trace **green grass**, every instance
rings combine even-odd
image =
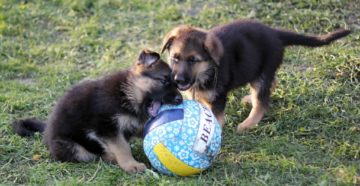
[[[54,0],[48,1],[37,0],[31,1],[0,0],[0,185],[89,185],[262,185],[360,185],[360,71],[360,4],[351,0],[271,1],[240,1],[236,0],[216,1],[167,1],[113,0],[91,1]],[[41,134],[31,138],[24,138],[14,135],[10,125],[13,120],[28,117],[46,118],[57,99],[72,85],[84,78],[97,76],[113,70],[128,67],[144,47],[159,51],[162,38],[172,27],[181,24],[189,24],[205,28],[209,28],[239,18],[250,18],[259,20],[269,25],[293,30],[303,33],[319,34],[331,31],[336,27],[348,27],[354,31],[350,36],[340,40],[329,46],[313,49],[301,47],[291,47],[286,50],[284,62],[278,73],[278,86],[273,96],[271,108],[257,128],[241,135],[235,133],[236,125],[247,117],[250,107],[239,103],[241,97],[247,94],[248,88],[242,88],[230,94],[226,114],[226,126],[224,130],[223,145],[221,152],[211,168],[201,174],[188,177],[170,177],[150,172],[142,174],[127,174],[116,166],[105,163],[99,160],[88,164],[82,163],[77,164],[56,162],[51,159],[45,147],[41,142]],[[141,161],[147,162],[141,148],[141,141],[137,140],[134,144],[134,156]],[[35,160],[33,155],[41,155],[41,159]]]

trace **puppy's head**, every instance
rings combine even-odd
[[[137,61],[134,66],[132,70],[135,77],[132,82],[138,91],[135,96],[139,97],[148,113],[153,116],[156,114],[161,104],[180,104],[182,101],[182,97],[180,93],[177,89],[176,84],[172,81],[171,76],[171,70],[168,64],[161,60],[159,54],[155,52],[148,50],[143,50],[139,56]]]
[[[172,71],[172,77],[180,90],[186,90],[195,84],[202,85],[208,81],[210,76],[214,76],[214,68],[219,65],[223,54],[223,46],[218,38],[205,30],[184,25],[175,28],[166,35],[163,41],[161,52],[169,51],[169,58]]]

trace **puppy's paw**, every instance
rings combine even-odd
[[[224,128],[225,123],[225,119],[223,114],[220,115],[216,117],[217,119],[217,120],[222,128]]]
[[[126,172],[133,173],[137,173],[144,172],[147,167],[146,168],[145,164],[137,162],[138,161],[130,161],[132,162],[128,162],[123,165],[120,165],[122,169],[123,168]]]
[[[117,164],[116,159],[113,155],[113,154],[108,153],[101,156],[101,157],[103,161],[113,164],[116,164],[116,162]]]
[[[248,104],[252,104],[251,97],[251,95],[247,95],[243,97],[241,101],[243,103]]]
[[[253,124],[245,122],[240,123],[237,127],[237,131],[235,132],[240,133],[242,133],[247,131],[253,128],[257,127],[257,124]]]

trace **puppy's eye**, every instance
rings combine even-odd
[[[174,63],[178,63],[179,62],[179,58],[175,56],[171,57],[171,62]]]
[[[192,57],[189,57],[187,61],[189,62],[187,63],[193,64],[197,62],[197,60],[194,56],[190,56]]]
[[[170,83],[168,80],[162,79],[159,81],[165,86],[169,85]]]
[[[168,77],[167,76],[161,79],[159,79],[162,84],[166,86],[170,84],[170,81]]]

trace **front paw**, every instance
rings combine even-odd
[[[245,121],[241,123],[239,124],[238,124],[236,132],[238,133],[242,133],[247,131],[258,126],[256,123],[250,123]]]
[[[143,172],[148,168],[145,165],[145,164],[137,162],[138,161],[130,161],[132,162],[127,162],[122,165],[120,165],[121,168],[127,172],[132,173],[138,173]]]
[[[252,104],[252,102],[251,95],[247,95],[243,97],[241,101],[241,103],[248,104]]]

